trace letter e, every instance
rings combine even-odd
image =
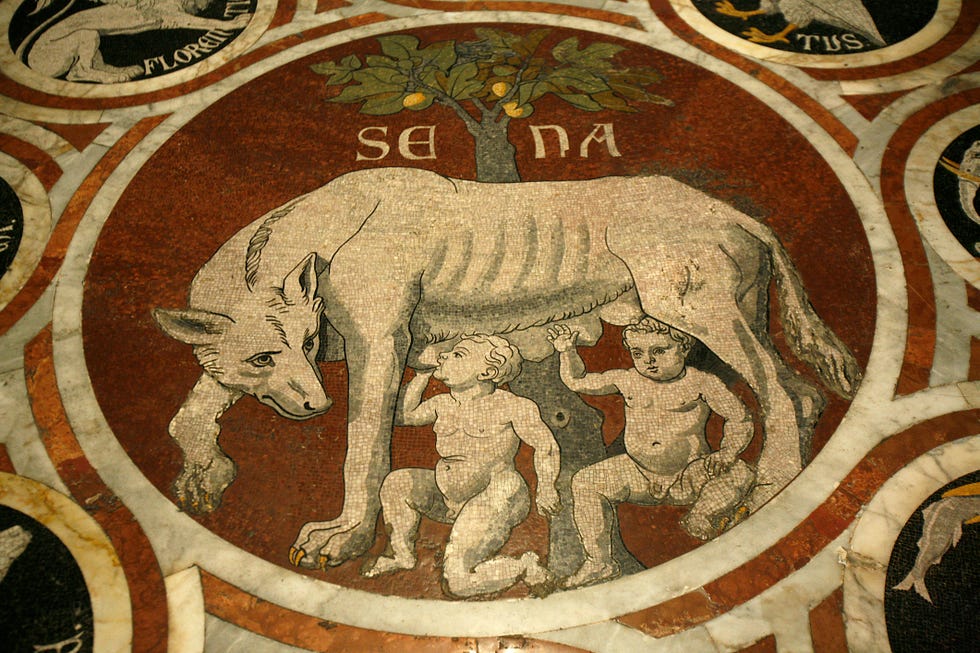
[[[435,125],[431,126],[416,126],[406,129],[400,134],[398,143],[399,153],[405,158],[410,160],[433,159],[437,159],[434,147],[434,137]],[[418,130],[428,130],[428,136],[426,140],[411,140],[412,133]],[[420,155],[413,153],[411,149],[411,145],[428,145],[428,153]]]

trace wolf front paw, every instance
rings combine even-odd
[[[183,470],[174,483],[174,491],[179,506],[188,513],[195,514],[213,513],[220,505],[224,492],[238,474],[234,461],[222,453],[216,453],[212,458],[201,462],[186,461]]]
[[[292,565],[313,569],[317,568],[325,570],[329,566],[336,566],[364,554],[374,542],[375,534],[372,520],[361,518],[348,518],[342,515],[336,519],[324,522],[311,522],[304,525],[290,549],[289,556]]]

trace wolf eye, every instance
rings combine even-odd
[[[303,343],[303,349],[305,352],[309,352],[313,350],[315,343],[315,337],[311,337],[306,339]]]
[[[256,367],[271,367],[275,366],[275,362],[272,353],[268,352],[265,352],[254,355],[245,361]]]

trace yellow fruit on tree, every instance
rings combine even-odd
[[[416,92],[406,96],[403,100],[403,107],[409,107],[417,105],[423,102],[426,98],[425,94],[420,92]]]
[[[503,97],[510,90],[510,85],[505,82],[500,81],[492,85],[491,89],[494,94],[499,97]]]
[[[520,117],[524,112],[523,108],[517,106],[517,102],[512,101],[503,104],[503,109],[507,115],[513,118]]]

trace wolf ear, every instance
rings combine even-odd
[[[315,300],[317,288],[316,253],[310,253],[283,279],[283,294],[289,300],[295,303],[309,304]]]
[[[171,337],[183,343],[193,345],[203,345],[214,341],[215,337],[225,332],[233,320],[225,315],[194,309],[178,309],[174,310],[158,308],[153,310],[153,317],[164,332]]]

